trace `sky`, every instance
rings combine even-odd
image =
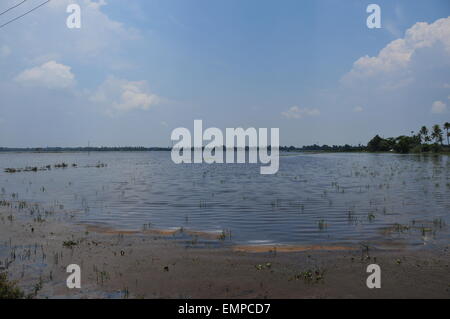
[[[0,29],[0,147],[86,146],[169,146],[171,131],[179,126],[193,129],[193,121],[201,118],[205,127],[280,128],[280,145],[341,144],[365,144],[376,134],[386,137],[411,134],[423,125],[441,124],[450,120],[450,2],[446,0],[371,0],[301,0],[53,0],[37,10]],[[67,6],[73,2],[81,6],[81,29],[70,29],[66,26]],[[368,29],[366,7],[373,2],[381,7],[381,29]],[[18,7],[0,16],[0,25],[40,4],[44,0],[29,0]],[[1,13],[22,0],[1,0]]]

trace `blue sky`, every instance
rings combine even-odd
[[[192,128],[194,119],[203,119],[205,126],[226,127],[280,127],[281,145],[365,143],[376,133],[386,136],[405,134],[422,126],[450,121],[450,2],[446,0],[415,1],[261,0],[139,0],[79,1],[53,0],[46,6],[0,30],[0,146],[62,146],[95,145],[126,145],[163,146],[170,145],[170,132],[180,126]],[[66,8],[69,3],[78,3],[81,7],[82,29],[70,30],[65,26]],[[382,9],[382,29],[368,29],[366,8],[369,3],[377,3]],[[41,2],[37,0],[31,0],[16,10],[0,17],[2,22]],[[12,0],[2,1],[0,11],[16,3]]]

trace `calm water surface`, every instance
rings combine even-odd
[[[119,152],[95,153],[83,153],[34,154],[30,153],[0,153],[0,198],[11,199],[11,194],[16,193],[19,199],[43,204],[47,207],[63,205],[65,210],[73,212],[75,222],[104,225],[121,229],[141,229],[146,225],[160,229],[180,227],[198,231],[214,231],[231,230],[233,242],[243,244],[276,243],[281,244],[349,243],[378,243],[382,245],[402,245],[415,246],[448,244],[450,216],[450,161],[448,156],[433,156],[382,154],[282,154],[278,175],[259,175],[259,165],[249,164],[190,164],[176,165],[172,163],[169,152]],[[36,172],[4,173],[5,168],[53,165],[61,162],[76,163],[79,167]],[[94,167],[99,161],[108,167],[98,168]]]

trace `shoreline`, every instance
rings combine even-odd
[[[288,247],[284,249],[251,249],[243,246],[236,248],[218,245],[204,245],[183,240],[170,239],[171,232],[116,232],[72,223],[65,212],[55,212],[40,218],[31,215],[29,208],[11,207],[0,206],[0,272],[7,272],[9,280],[15,282],[26,294],[39,298],[251,298],[450,298],[450,245],[441,248],[413,250],[400,248],[387,250],[341,247],[332,245]],[[370,290],[366,287],[367,266],[374,263],[379,264],[382,270],[382,288]],[[82,288],[71,290],[66,287],[66,267],[70,264],[78,264],[81,268]]]

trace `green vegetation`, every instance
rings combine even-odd
[[[52,170],[52,166],[51,165],[45,165],[47,166],[39,167],[41,168],[34,166],[36,167],[15,168],[5,168],[4,171],[6,173],[11,173],[9,174],[24,172],[33,172],[44,171],[48,171]],[[53,167],[56,169],[65,169],[69,167],[76,168],[78,168],[78,164],[74,163],[70,165],[66,163],[62,162],[64,163],[59,163],[54,165]],[[96,163],[98,164],[92,165],[87,165],[83,167],[85,168],[103,168],[107,167],[107,164],[99,162]]]
[[[298,148],[299,147],[289,146],[282,146],[280,147],[280,151],[285,152],[294,152],[303,151],[314,152],[318,151],[325,152],[358,152],[365,151],[366,147],[362,145],[359,145],[355,146],[347,144],[343,145],[331,145],[333,146],[326,145],[322,145],[312,144],[314,145],[309,145]]]
[[[450,123],[446,122],[443,127],[446,131],[447,145],[443,145],[444,137],[444,133],[440,126],[435,124],[430,132],[426,126],[422,126],[418,133],[411,132],[411,136],[401,136],[394,138],[381,138],[378,134],[367,144],[367,151],[372,152],[384,152],[391,151],[401,153],[421,153],[432,152],[436,153],[441,152],[449,152],[450,148],[449,139],[450,135],[449,131],[450,127]]]
[[[304,271],[295,275],[293,278],[289,279],[289,281],[294,280],[299,280],[303,279],[306,283],[316,283],[323,282],[324,278],[325,271],[321,269],[318,269],[314,270],[310,270]]]
[[[78,243],[72,240],[68,240],[63,242],[63,247],[72,249],[73,248],[78,245]]]
[[[400,136],[396,138],[386,138],[388,139],[381,138],[378,134],[367,144],[367,150],[370,152],[381,152],[394,151],[400,153],[408,153],[410,150],[415,148],[421,144],[419,136],[411,136],[413,137],[405,136]]]
[[[0,299],[21,299],[25,297],[24,293],[16,286],[16,283],[8,281],[7,274],[5,273],[0,273]]]
[[[412,153],[432,152],[436,153],[441,152],[450,152],[450,122],[445,122],[442,129],[440,125],[435,125],[429,130],[426,126],[422,126],[420,130],[415,134],[411,131],[411,136],[407,136],[403,135],[398,137],[383,138],[377,135],[370,141],[367,146],[359,144],[360,145],[320,145],[316,144],[299,147],[291,146],[280,146],[279,151],[284,152],[368,152],[385,152]],[[75,152],[116,152],[159,151],[172,151],[171,147],[156,147],[127,146],[123,147],[71,147],[23,148],[12,148],[0,147],[0,152],[33,152],[42,153]],[[24,169],[6,168],[4,172],[11,173],[15,173],[23,171],[31,171],[50,170],[52,166],[48,165],[42,168],[34,167],[28,167]],[[65,163],[54,165],[55,168],[66,168],[70,166]],[[98,164],[93,167],[107,167],[103,164]],[[72,167],[77,167],[77,164],[72,164]],[[447,145],[443,144],[446,139]],[[246,150],[249,150],[247,145]]]

